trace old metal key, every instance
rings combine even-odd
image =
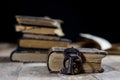
[[[64,74],[69,74],[70,75],[75,74],[79,74],[81,72],[82,68],[82,61],[81,54],[83,54],[76,49],[72,47],[73,48],[68,48],[64,50],[64,55],[63,68],[61,69],[61,73]]]

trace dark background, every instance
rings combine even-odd
[[[48,16],[52,18],[61,19],[65,22],[62,24],[63,32],[67,35],[63,37],[65,37],[71,39],[72,41],[76,41],[79,37],[78,33],[88,33],[105,38],[106,39],[113,43],[115,43],[120,42],[120,38],[119,40],[120,34],[120,30],[118,29],[120,25],[119,19],[120,19],[119,15],[119,11],[118,2],[89,2],[85,1],[85,2],[77,0],[22,0],[12,1],[12,2],[9,0],[10,1],[6,1],[7,5],[4,6],[4,10],[2,11],[3,15],[1,15],[2,21],[1,20],[0,33],[0,42],[9,42],[16,43],[17,39],[22,35],[20,34],[15,32],[14,25],[17,23],[14,16],[17,15],[22,15],[41,16]]]

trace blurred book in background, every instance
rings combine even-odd
[[[80,33],[81,40],[76,43],[80,46],[77,47],[82,47],[86,48],[84,47],[91,48],[97,48],[98,49],[107,51],[109,55],[120,55],[120,43],[109,43],[111,42],[106,39],[99,36],[94,35],[85,33]]]

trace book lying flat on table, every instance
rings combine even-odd
[[[63,31],[59,28],[53,28],[42,26],[35,26],[21,25],[15,25],[15,29],[17,32],[28,33],[35,34],[48,35],[55,35],[60,36],[64,35]]]
[[[81,55],[82,59],[83,69],[82,71],[87,73],[92,72],[102,72],[103,70],[101,66],[101,62],[103,58],[107,55],[107,52],[105,51],[93,48],[77,48],[78,51],[82,53]],[[68,48],[65,47],[52,47],[50,51],[49,50],[47,65],[50,72],[60,72],[63,67],[64,54],[64,50]]]
[[[18,45],[19,47],[28,48],[37,48],[48,49],[54,46],[59,47],[68,47],[71,41],[67,39],[54,40],[50,40],[38,39],[32,39],[26,38],[22,38],[20,39],[19,40]]]
[[[111,43],[107,40],[104,38],[90,34],[81,33],[80,36],[81,36],[83,40],[82,40],[79,42],[78,43],[79,47],[83,47],[92,48],[97,48],[98,49],[107,51],[109,55],[120,55],[120,43]]]
[[[45,26],[58,27],[59,24],[63,23],[63,21],[59,19],[52,19],[48,17],[39,17],[35,16],[37,17],[33,16],[26,16],[19,15],[15,16],[18,23],[20,24],[33,25],[39,25],[37,26],[41,25],[39,26]]]
[[[96,48],[103,50],[104,50],[108,49],[112,47],[111,43],[107,40],[101,37],[90,34],[80,33],[80,36],[84,38],[84,42],[85,42],[83,45],[81,44],[82,47],[86,47],[84,46],[88,47],[86,46]],[[90,43],[90,44],[89,45],[89,43]],[[92,43],[93,43],[93,44],[92,45]]]
[[[37,39],[50,40],[60,40],[61,38],[57,36],[53,36],[45,35],[33,34],[29,34],[25,33],[24,35],[23,33],[23,38],[33,39]]]
[[[28,48],[30,49],[26,48],[18,48],[11,52],[11,53],[10,57],[11,61],[18,62],[46,62],[47,60],[48,53],[48,49],[32,49]]]

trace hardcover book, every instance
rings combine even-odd
[[[15,28],[16,32],[20,32],[25,33],[34,34],[47,35],[52,35],[63,36],[64,34],[61,28],[52,28],[43,26],[39,27],[40,26],[35,26],[21,25],[15,25]]]
[[[50,40],[60,40],[61,38],[57,36],[53,36],[45,35],[33,34],[29,34],[25,33],[24,35],[23,33],[23,38],[33,39],[37,39]]]
[[[40,26],[38,25],[43,26],[45,26],[58,27],[59,24],[63,23],[63,21],[59,19],[52,19],[48,17],[43,17],[31,16],[27,16],[17,15],[15,16],[18,23],[21,24],[31,25],[35,25]]]
[[[82,47],[80,48],[84,47],[85,49],[85,47],[90,48],[97,48],[98,49],[107,51],[109,55],[120,55],[120,43],[110,43],[107,39],[97,36],[90,34],[81,33],[80,35],[82,38],[82,40],[78,42],[79,47]]]
[[[101,62],[103,58],[107,55],[107,52],[105,51],[93,48],[78,48],[76,49],[82,53],[81,58],[82,56],[82,62],[83,66],[82,64],[83,67],[82,72],[88,73],[91,72],[89,73],[94,72],[102,72],[103,70],[101,66]],[[50,72],[60,72],[63,67],[64,55],[64,50],[67,48],[63,47],[52,47],[50,51],[49,51],[47,63],[48,68]]]
[[[59,47],[68,47],[71,41],[67,39],[53,40],[51,40],[47,39],[49,40],[39,39],[33,39],[25,38],[21,38],[20,40],[19,38],[18,45],[19,47],[28,48],[36,48],[49,49],[54,46]]]
[[[10,59],[11,61],[18,62],[46,62],[47,60],[48,53],[48,49],[37,49],[23,48],[19,48],[15,49],[15,50],[11,52]]]

